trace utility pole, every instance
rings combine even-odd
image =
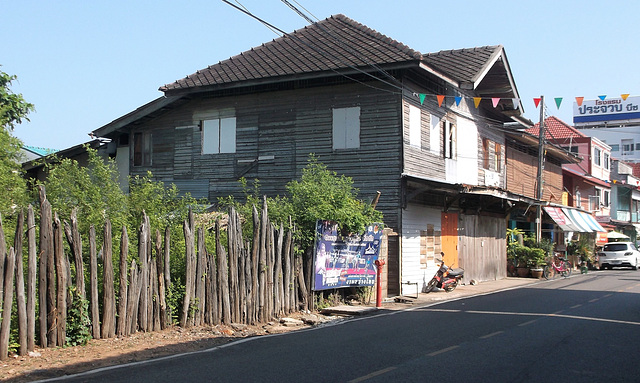
[[[544,153],[544,96],[541,96],[540,105],[539,139],[538,154],[537,183],[536,198],[538,201],[536,212],[536,241],[540,242],[541,238],[542,216],[542,206],[543,184]]]

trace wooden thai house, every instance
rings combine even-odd
[[[387,267],[389,296],[422,288],[436,270],[435,261],[444,250],[446,263],[466,268],[466,280],[491,280],[505,277],[506,254],[505,245],[506,213],[504,123],[521,119],[522,108],[503,46],[488,46],[424,54],[344,16],[336,15],[234,56],[160,88],[163,96],[92,132],[97,136],[112,139],[109,150],[124,174],[143,175],[150,170],[156,179],[175,184],[180,190],[215,203],[218,197],[242,195],[238,178],[259,179],[262,194],[284,195],[286,182],[298,178],[312,153],[331,170],[353,178],[361,199],[368,200],[381,193],[377,207],[384,215],[384,224],[398,234],[389,237]]]

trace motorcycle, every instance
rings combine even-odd
[[[426,287],[426,293],[428,293],[436,287],[441,288],[445,290],[445,292],[450,292],[454,290],[457,286],[460,280],[464,275],[464,269],[460,268],[452,269],[445,264],[443,260],[437,259],[435,260],[441,262],[441,264],[438,270],[433,277],[429,282]]]

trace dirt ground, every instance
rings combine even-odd
[[[108,366],[151,359],[158,357],[206,349],[225,344],[240,338],[293,331],[322,323],[339,318],[319,315],[298,313],[279,321],[257,326],[243,325],[221,325],[210,327],[197,327],[185,329],[175,326],[162,331],[145,333],[141,332],[126,337],[96,340],[92,340],[85,346],[58,348],[36,348],[35,352],[26,356],[10,355],[9,359],[0,362],[0,382],[27,382],[77,373]]]

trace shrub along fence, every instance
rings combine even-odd
[[[93,338],[107,338],[163,329],[171,324],[167,293],[172,280],[170,273],[170,240],[169,229],[153,231],[145,213],[139,228],[137,256],[129,257],[129,242],[126,227],[122,228],[118,261],[118,275],[114,275],[111,223],[106,219],[104,226],[104,240],[99,251],[96,242],[96,231],[92,225],[89,231],[88,274],[86,268],[76,212],[71,213],[70,222],[61,222],[57,214],[52,211],[43,189],[40,189],[40,207],[39,238],[37,239],[35,216],[32,206],[28,206],[25,229],[23,212],[19,212],[14,243],[8,251],[3,228],[0,220],[0,358],[7,359],[12,326],[17,326],[19,353],[23,355],[35,349],[36,339],[41,347],[66,346],[69,342],[68,329],[89,331]],[[205,247],[205,228],[195,226],[194,214],[190,212],[183,225],[185,244],[185,284],[182,308],[178,319],[182,327],[236,323],[257,324],[308,307],[309,297],[304,278],[301,257],[295,255],[295,245],[292,232],[276,227],[269,221],[265,200],[261,213],[253,207],[253,236],[250,241],[243,238],[241,216],[231,207],[226,227],[227,236],[226,249],[221,238],[224,228],[219,219],[214,226],[215,248],[211,251]],[[27,274],[25,282],[23,250],[26,235]],[[102,263],[101,279],[98,274],[98,261]],[[65,253],[64,236],[67,240],[69,255]],[[89,280],[89,292],[87,297],[85,278]],[[87,311],[86,301],[90,308],[88,315],[78,315]],[[119,289],[114,292],[117,277]]]

